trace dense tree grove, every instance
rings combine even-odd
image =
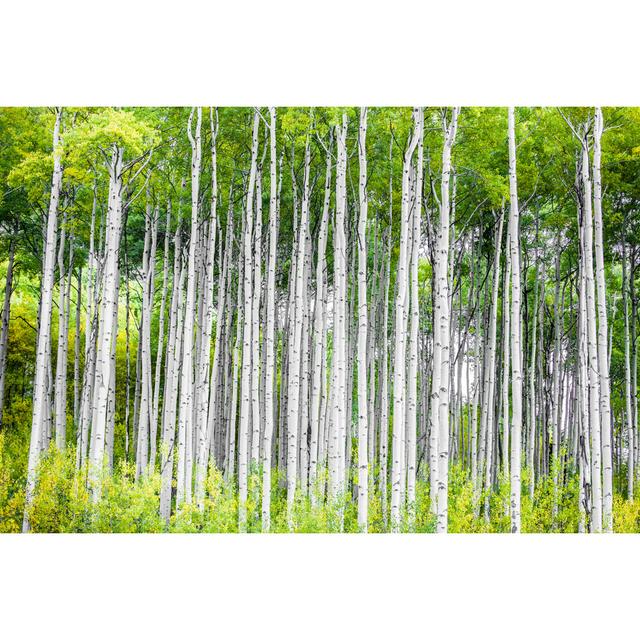
[[[640,214],[640,108],[77,108],[0,108],[0,421],[0,531],[130,531],[591,532],[640,531],[638,397]]]

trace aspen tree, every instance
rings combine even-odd
[[[216,109],[216,118],[214,123],[213,109],[210,109],[211,147],[211,213],[209,223],[210,227],[206,255],[204,279],[205,290],[203,296],[204,308],[196,386],[196,424],[196,436],[197,440],[196,459],[195,497],[197,506],[201,511],[204,506],[204,484],[209,460],[210,444],[208,412],[209,408],[209,398],[211,335],[214,307],[213,293],[214,285],[214,269],[216,250],[216,236],[218,224],[217,211],[218,188],[217,179],[217,148],[218,118]],[[221,324],[221,319],[217,316],[216,325]],[[215,344],[214,349],[218,350],[221,345]]]
[[[59,277],[58,320],[58,333],[56,367],[55,384],[55,423],[56,445],[60,451],[64,451],[66,443],[66,384],[67,362],[66,364],[68,342],[66,308],[66,282],[64,260],[64,256],[66,236],[67,214],[65,209],[61,226],[57,260],[58,264]]]
[[[243,532],[246,528],[246,517],[247,485],[249,457],[248,443],[250,424],[251,363],[252,327],[252,305],[253,301],[252,260],[253,213],[254,195],[257,167],[259,121],[260,115],[256,108],[254,111],[250,170],[246,200],[246,211],[243,236],[244,254],[243,320],[242,377],[240,395],[241,399],[239,441],[238,445],[239,515],[239,529]]]
[[[360,111],[359,136],[358,140],[359,160],[359,217],[357,234],[358,248],[358,336],[357,345],[358,361],[357,365],[358,369],[358,526],[361,532],[367,532],[368,516],[368,430],[370,426],[368,422],[367,375],[367,342],[368,320],[367,291],[367,218],[368,214],[367,189],[367,167],[366,144],[367,122],[367,107],[362,107]]]
[[[407,453],[407,502],[410,526],[413,526],[415,520],[416,464],[417,459],[416,448],[417,444],[418,360],[419,305],[418,284],[418,269],[421,238],[422,192],[424,120],[422,107],[416,111],[416,125],[418,138],[415,185],[415,197],[411,205],[412,236],[410,266],[410,311],[409,356],[407,390],[407,435],[406,439]]]
[[[331,194],[332,160],[331,152],[333,133],[331,129],[328,147],[326,151],[326,162],[323,206],[317,248],[317,257],[315,277],[316,281],[316,294],[314,306],[312,370],[311,427],[310,441],[309,482],[312,503],[315,505],[317,469],[321,446],[322,398],[322,392],[326,379],[326,373],[323,364],[326,359],[326,308],[324,302],[325,293],[324,280],[325,274],[328,218]]]
[[[95,376],[93,387],[93,409],[89,475],[89,481],[93,501],[98,502],[101,496],[101,486],[108,422],[108,399],[112,370],[112,349],[115,341],[116,329],[114,322],[114,315],[117,310],[117,287],[119,245],[122,219],[122,191],[123,149],[114,143],[111,150],[111,158],[109,166],[109,197],[105,233],[104,264],[102,278],[102,298],[96,355]]]
[[[432,428],[437,428],[438,475],[437,480],[437,533],[447,532],[448,510],[449,421],[450,350],[449,320],[450,314],[450,302],[448,276],[450,212],[450,197],[449,188],[451,169],[451,152],[455,140],[459,107],[453,107],[449,121],[443,116],[444,143],[442,153],[442,171],[440,201],[440,217],[436,253],[436,319],[434,323],[434,332],[437,336],[434,346],[434,380],[432,388]]]
[[[510,205],[509,230],[509,246],[511,273],[511,299],[510,320],[511,338],[510,349],[511,353],[512,395],[512,411],[510,433],[511,454],[510,463],[510,505],[511,533],[519,533],[521,528],[520,504],[521,500],[521,439],[522,417],[522,363],[520,302],[521,298],[520,268],[519,221],[516,158],[515,125],[515,111],[513,107],[508,107],[509,165]]]
[[[303,194],[300,223],[297,231],[296,264],[295,281],[293,291],[294,307],[291,358],[288,364],[287,415],[287,518],[290,530],[293,526],[292,513],[295,498],[296,482],[298,475],[298,455],[299,443],[298,439],[301,377],[300,372],[305,298],[303,289],[305,281],[305,262],[309,208],[309,185],[310,157],[309,134],[307,134],[305,142]]]
[[[45,411],[46,379],[49,362],[47,357],[50,338],[51,314],[53,287],[58,205],[62,183],[63,171],[60,144],[60,133],[62,117],[62,108],[57,108],[53,136],[53,171],[44,247],[40,307],[40,318],[37,343],[35,373],[33,389],[33,403],[30,448],[29,449],[26,488],[25,508],[22,528],[24,533],[30,530],[30,526],[28,513],[35,489],[36,469],[39,458]]]
[[[328,488],[329,500],[335,504],[336,500],[341,497],[344,489],[344,476],[341,471],[344,459],[347,415],[346,408],[347,393],[346,388],[346,288],[347,284],[346,263],[345,215],[346,211],[346,151],[347,117],[343,112],[342,123],[337,129],[336,205],[333,234],[334,246],[333,337],[331,398],[332,407],[330,431],[328,447],[329,477]]]
[[[276,143],[276,120],[277,116],[275,107],[269,107],[270,121],[270,189],[269,212],[269,243],[266,290],[266,313],[267,317],[265,335],[266,364],[265,393],[265,430],[262,454],[262,532],[269,532],[270,527],[271,469],[272,447],[272,440],[274,428],[274,385],[276,364],[275,359],[275,283],[277,240],[279,221],[279,212],[277,208]]]
[[[398,261],[395,312],[395,334],[393,378],[393,416],[392,449],[391,508],[391,527],[394,532],[399,531],[401,516],[401,496],[403,492],[404,464],[405,460],[404,437],[406,430],[405,419],[406,377],[406,328],[407,286],[409,266],[408,261],[409,239],[409,225],[411,221],[411,210],[409,178],[413,156],[419,140],[420,132],[418,109],[413,110],[413,129],[403,159],[401,215],[400,250]]]
[[[194,342],[195,293],[196,283],[196,248],[198,236],[198,218],[201,153],[201,132],[202,110],[200,107],[191,110],[187,127],[187,132],[192,149],[191,166],[191,228],[187,272],[187,294],[186,294],[182,351],[182,360],[180,384],[178,453],[177,506],[178,510],[184,502],[191,503],[191,480],[194,393],[193,374],[194,358],[193,354]],[[194,111],[196,111],[196,119],[195,136],[192,129]]]
[[[600,392],[600,411],[602,438],[603,496],[603,519],[605,532],[613,532],[613,472],[611,434],[611,417],[609,364],[607,354],[608,331],[607,320],[607,307],[604,266],[603,245],[602,196],[601,171],[601,140],[603,129],[602,109],[597,107],[595,111],[593,162],[593,203],[595,242],[598,331],[597,335],[598,351],[598,369]]]

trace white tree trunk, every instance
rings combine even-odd
[[[111,353],[116,336],[116,328],[114,324],[114,314],[117,309],[118,300],[117,295],[118,260],[122,215],[122,148],[113,145],[109,173],[110,178],[108,207],[105,234],[104,263],[102,281],[102,298],[96,355],[95,374],[93,388],[93,410],[89,478],[93,501],[97,502],[100,498],[107,429],[109,388],[111,383],[112,367]]]
[[[521,487],[521,440],[522,418],[522,372],[521,319],[520,305],[521,295],[520,269],[519,220],[516,160],[515,125],[514,107],[508,108],[509,163],[510,205],[509,230],[509,243],[511,274],[511,311],[510,316],[511,338],[512,410],[512,419],[510,433],[511,447],[510,470],[510,499],[511,533],[519,533],[521,528],[520,517]]]
[[[407,336],[406,325],[408,301],[407,290],[409,263],[409,225],[411,221],[410,175],[413,156],[420,136],[418,109],[414,109],[413,116],[414,125],[410,140],[404,155],[402,183],[400,242],[397,270],[396,302],[395,307],[395,337],[393,389],[392,471],[391,484],[391,527],[394,532],[399,531],[401,520],[401,497],[404,492],[405,466],[405,455],[404,442],[406,430],[405,400],[406,396],[406,348]]]
[[[603,244],[602,196],[601,173],[601,139],[603,128],[602,110],[598,107],[595,112],[594,146],[593,157],[593,208],[594,216],[598,328],[597,336],[598,350],[598,369],[600,389],[600,409],[602,444],[603,490],[603,511],[604,531],[609,534],[613,529],[613,470],[611,436],[611,417],[609,363],[607,353],[608,334],[607,317],[607,307],[604,265]]]
[[[357,236],[358,246],[358,327],[357,350],[358,390],[358,527],[361,532],[367,532],[368,516],[368,437],[367,356],[368,310],[367,295],[367,221],[368,213],[367,190],[367,159],[366,154],[367,108],[363,106],[360,110],[359,136],[358,140],[359,160],[359,216]]]
[[[238,451],[239,455],[238,466],[239,492],[239,529],[243,532],[246,528],[246,508],[248,485],[248,444],[250,426],[251,388],[252,310],[253,295],[252,280],[252,257],[253,215],[254,194],[257,166],[258,138],[260,118],[259,112],[255,109],[253,123],[250,171],[246,201],[246,212],[244,226],[244,265],[243,336],[241,386],[240,392],[241,396],[239,442]]]
[[[423,109],[419,108],[416,114],[416,124],[418,139],[415,179],[415,199],[410,205],[411,209],[412,233],[410,268],[410,315],[409,350],[407,393],[407,414],[406,418],[407,426],[406,444],[407,452],[407,504],[410,529],[415,525],[416,497],[417,431],[418,387],[418,342],[419,320],[418,270],[421,239],[423,152],[424,122]]]
[[[198,240],[198,225],[199,189],[201,154],[201,131],[202,109],[197,107],[195,137],[192,132],[193,108],[190,115],[187,130],[191,145],[192,154],[191,163],[191,227],[187,273],[187,286],[182,351],[182,365],[181,369],[178,449],[177,510],[184,502],[191,503],[192,451],[193,435],[194,379],[194,329],[196,282],[196,248]]]
[[[443,125],[445,136],[442,154],[442,171],[440,201],[440,216],[436,256],[436,281],[437,285],[436,302],[437,320],[434,329],[438,336],[439,344],[434,344],[434,367],[436,366],[435,347],[438,346],[439,355],[437,363],[439,367],[438,386],[433,385],[432,400],[433,411],[432,425],[437,425],[438,432],[437,449],[438,454],[437,503],[437,517],[436,530],[440,533],[446,532],[448,523],[448,475],[449,453],[449,404],[450,382],[450,304],[448,274],[450,218],[450,197],[449,188],[451,169],[451,154],[456,135],[459,107],[453,107],[449,124],[443,118]]]

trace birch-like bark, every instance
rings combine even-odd
[[[279,212],[277,206],[276,127],[276,107],[270,107],[270,189],[269,212],[269,245],[266,290],[266,318],[265,341],[266,358],[265,363],[265,414],[264,418],[265,428],[262,456],[262,532],[269,532],[270,528],[271,493],[271,474],[272,442],[274,427],[274,383],[276,375],[275,341],[275,284],[277,241],[279,221]]]
[[[195,498],[198,509],[204,509],[204,488],[210,453],[210,439],[208,413],[209,409],[211,336],[214,308],[214,270],[216,250],[216,236],[218,224],[217,211],[218,186],[217,181],[217,144],[218,122],[217,109],[214,123],[213,109],[210,109],[211,147],[211,212],[209,224],[209,234],[205,265],[203,303],[204,307],[196,385],[195,395],[196,427],[196,435],[197,441],[196,458]],[[221,319],[217,317],[216,324],[222,325]],[[220,349],[217,343],[213,348]],[[219,289],[218,296],[222,295]]]
[[[607,308],[603,249],[602,190],[601,177],[601,140],[603,129],[602,109],[598,106],[595,111],[593,162],[593,204],[595,239],[597,306],[598,325],[597,330],[598,360],[598,370],[600,390],[600,410],[602,445],[603,495],[603,523],[605,532],[610,533],[613,529],[613,472],[611,434],[611,417],[609,363],[607,353],[608,334],[607,317]]]
[[[485,497],[484,510],[485,520],[489,523],[489,517],[492,471],[492,465],[495,399],[496,373],[496,347],[497,331],[498,297],[500,278],[500,267],[504,214],[501,214],[499,224],[495,236],[495,255],[490,323],[489,329],[487,361],[485,391],[487,397],[483,404],[487,409],[487,414],[485,419],[486,437],[486,453],[484,485],[485,489]]]
[[[165,237],[163,255],[163,270],[161,303],[159,312],[157,346],[156,360],[154,372],[153,399],[151,426],[149,469],[155,470],[157,451],[156,441],[159,413],[161,376],[164,348],[165,318],[165,312],[167,296],[168,282],[168,275],[171,217],[171,202],[169,198],[167,205],[167,213],[165,227]],[[165,359],[165,371],[167,366]],[[166,387],[163,393],[166,394]]]
[[[437,503],[437,517],[436,530],[440,533],[446,532],[448,524],[448,477],[449,455],[449,400],[450,378],[450,304],[448,274],[450,213],[450,199],[449,188],[451,169],[451,154],[456,135],[459,107],[453,107],[449,123],[443,117],[443,125],[445,137],[442,154],[442,170],[440,204],[440,216],[436,255],[436,273],[437,291],[435,331],[438,335],[439,344],[435,342],[434,347],[438,346],[438,358],[439,374],[432,387],[432,429],[437,425],[438,433],[437,450],[438,454]],[[434,355],[434,368],[437,360]]]
[[[346,344],[346,289],[347,285],[346,262],[345,216],[346,212],[346,149],[347,117],[343,112],[342,123],[337,130],[336,207],[333,233],[334,241],[333,341],[331,394],[332,410],[328,449],[329,476],[328,481],[329,501],[334,504],[344,490],[344,475],[341,471],[344,459],[347,415],[346,366],[347,353]]]
[[[309,190],[310,152],[309,135],[307,135],[305,145],[303,194],[300,223],[298,227],[295,281],[293,292],[294,300],[293,311],[294,315],[293,324],[291,356],[288,366],[289,370],[287,396],[287,518],[289,529],[293,529],[293,508],[294,504],[298,471],[298,443],[300,393],[301,381],[300,377],[302,340],[305,298],[304,292],[306,247],[309,210]]]
[[[367,189],[367,158],[366,154],[367,108],[363,107],[360,111],[359,136],[358,140],[359,162],[359,195],[358,246],[358,327],[357,350],[358,393],[358,529],[363,532],[367,532],[368,516],[368,419],[367,376],[367,342],[368,320],[367,285],[367,222],[368,212]]]
[[[581,184],[583,191],[582,213],[583,237],[582,253],[586,290],[586,312],[588,363],[589,413],[589,428],[591,440],[591,487],[592,495],[591,532],[600,532],[602,528],[602,497],[601,440],[599,370],[597,343],[595,288],[593,264],[593,227],[591,183],[589,169],[589,156],[588,141],[585,134],[582,143],[581,174]]]
[[[109,170],[109,197],[105,233],[104,265],[102,279],[102,298],[96,355],[95,374],[93,388],[93,408],[89,476],[92,499],[95,503],[101,498],[102,478],[107,430],[109,389],[111,382],[112,367],[111,354],[116,335],[116,328],[113,322],[118,303],[117,292],[118,258],[122,216],[122,181],[123,151],[119,146],[113,145]]]
[[[202,109],[192,109],[188,122],[187,131],[191,146],[192,155],[191,162],[191,228],[187,272],[187,283],[181,365],[179,422],[178,431],[178,469],[176,503],[176,509],[180,508],[184,502],[191,503],[192,445],[193,441],[194,371],[194,328],[196,284],[196,249],[198,238],[198,230],[199,186],[201,158],[201,131]],[[195,137],[192,131],[193,111],[197,111],[195,133]]]
[[[509,165],[510,207],[509,229],[511,274],[511,304],[510,317],[511,339],[512,411],[510,435],[511,445],[510,472],[510,516],[512,533],[519,533],[521,528],[521,515],[520,511],[521,495],[521,440],[522,418],[522,358],[521,335],[521,291],[519,231],[519,216],[517,182],[515,127],[515,114],[513,106],[508,108]]]
[[[160,511],[161,517],[168,523],[170,515],[176,424],[176,406],[178,393],[179,373],[179,367],[183,334],[182,328],[183,308],[183,289],[185,274],[181,252],[181,219],[179,210],[179,217],[173,239],[174,252],[172,292],[167,343],[166,368],[163,402],[162,437],[160,465],[161,478]]]
[[[401,520],[401,502],[405,473],[405,457],[404,442],[406,430],[405,420],[406,398],[406,351],[407,333],[406,329],[407,309],[407,289],[409,265],[409,225],[411,221],[410,180],[411,166],[414,153],[419,141],[420,129],[418,109],[414,109],[413,116],[414,125],[410,140],[404,154],[402,184],[400,243],[397,270],[396,301],[395,306],[395,334],[393,380],[393,397],[392,464],[391,491],[391,527],[394,532],[399,531]]]
[[[316,270],[315,274],[316,284],[316,294],[314,308],[312,371],[311,424],[309,474],[309,482],[312,504],[316,505],[316,488],[317,470],[320,446],[318,441],[320,437],[322,413],[321,406],[323,379],[324,372],[323,365],[326,355],[325,297],[324,276],[326,261],[326,253],[328,218],[331,192],[332,161],[331,157],[332,135],[331,131],[328,149],[326,153],[326,162],[324,192],[324,199],[318,239]]]
[[[66,238],[67,214],[65,209],[61,226],[57,258],[59,277],[58,315],[58,332],[54,401],[56,447],[63,452],[66,444],[66,394],[67,354],[68,342],[66,308],[66,273],[64,263],[64,257]]]
[[[629,276],[627,272],[628,267],[627,262],[627,248],[626,238],[623,238],[622,244],[623,252],[622,260],[623,274],[623,296],[625,327],[624,341],[625,355],[625,402],[627,437],[627,496],[628,500],[633,500],[634,492],[634,438],[632,398],[631,388],[632,384],[630,356],[629,303]]]
[[[60,147],[60,134],[62,115],[62,108],[57,108],[53,136],[53,156],[54,164],[45,240],[43,248],[43,263],[40,308],[40,318],[37,343],[34,386],[33,387],[33,405],[30,446],[29,450],[26,489],[25,508],[23,522],[23,532],[27,532],[30,528],[28,512],[32,501],[35,488],[36,470],[41,450],[41,441],[44,424],[47,380],[47,372],[49,368],[49,361],[47,357],[50,338],[51,313],[53,290],[57,219],[58,207],[63,175]]]
[[[252,267],[253,205],[257,166],[258,138],[260,118],[259,112],[255,109],[253,121],[251,156],[251,161],[246,202],[246,210],[243,239],[244,253],[243,336],[241,385],[240,394],[240,423],[238,449],[239,510],[238,517],[240,531],[244,531],[246,527],[246,507],[248,487],[248,469],[249,459],[248,442],[250,425],[251,387],[252,309],[253,296]]]
[[[418,396],[418,350],[419,312],[418,277],[419,255],[421,240],[422,191],[424,125],[422,108],[417,109],[416,116],[416,125],[418,140],[415,179],[415,198],[410,204],[411,209],[412,235],[410,267],[410,318],[407,393],[407,414],[406,418],[407,426],[406,444],[407,452],[407,501],[409,524],[410,529],[415,525],[416,497],[417,428]]]
[[[73,408],[73,418],[74,428],[77,434],[79,427],[80,393],[80,361],[81,339],[81,307],[82,285],[82,266],[78,270],[75,307],[74,356],[74,371],[73,375],[74,385]],[[0,402],[0,425],[1,423],[1,400]]]

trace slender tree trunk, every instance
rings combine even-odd
[[[25,507],[23,522],[23,532],[27,532],[30,528],[28,512],[32,501],[35,488],[36,470],[41,449],[41,443],[45,412],[47,377],[49,362],[47,357],[50,338],[51,310],[52,304],[58,204],[61,190],[63,171],[59,146],[62,115],[62,109],[57,107],[53,138],[53,154],[54,164],[45,240],[43,248],[43,264],[40,309],[40,319],[36,354],[35,377],[33,389],[33,407],[30,446],[28,460]]]
[[[254,195],[257,167],[258,138],[260,117],[259,112],[255,109],[253,125],[250,172],[246,202],[246,213],[244,227],[244,280],[242,369],[239,444],[239,459],[238,463],[239,479],[239,529],[243,532],[246,528],[246,508],[248,485],[249,444],[250,414],[252,329],[252,305],[253,301],[252,262],[253,211]]]
[[[601,139],[603,128],[602,110],[598,107],[595,112],[594,149],[593,156],[593,189],[596,273],[598,329],[597,335],[598,351],[598,369],[600,389],[600,411],[602,438],[603,496],[603,511],[604,531],[608,533],[613,531],[613,478],[611,432],[611,418],[609,364],[607,353],[608,331],[603,246],[602,196],[601,173]]]
[[[459,107],[453,107],[449,124],[443,119],[445,137],[442,155],[442,172],[440,202],[440,216],[437,249],[436,269],[437,295],[437,320],[434,330],[438,335],[438,360],[434,359],[434,367],[439,366],[438,386],[433,385],[432,429],[437,425],[438,432],[437,449],[438,455],[437,532],[442,533],[447,532],[448,518],[448,477],[449,455],[449,399],[450,377],[450,303],[448,278],[450,211],[450,201],[449,186],[451,170],[451,152],[455,140]]]
[[[191,228],[187,272],[187,283],[181,365],[178,435],[178,467],[176,509],[180,508],[184,502],[191,503],[192,451],[193,431],[194,383],[194,329],[196,285],[196,252],[199,228],[198,222],[200,169],[201,157],[201,108],[191,110],[187,130],[192,149],[191,168]],[[197,110],[195,137],[192,131],[193,112]]]
[[[367,190],[367,167],[366,144],[367,122],[367,108],[360,108],[360,117],[358,147],[359,151],[359,210],[358,233],[358,328],[357,351],[358,389],[358,529],[366,533],[368,522],[368,437],[367,356],[368,309],[367,302],[367,221],[368,213]]]
[[[521,515],[520,511],[521,493],[521,440],[522,418],[522,358],[521,335],[521,313],[520,308],[521,300],[519,228],[515,130],[515,115],[513,106],[508,108],[509,164],[510,206],[509,228],[511,275],[511,304],[510,317],[511,339],[512,409],[510,436],[511,443],[510,476],[511,533],[519,533],[521,529]]]
[[[0,331],[0,429],[2,426],[6,367],[7,353],[11,299],[13,291],[13,280],[15,249],[15,238],[12,237],[10,242],[8,262],[5,283],[5,288]]]
[[[393,397],[392,466],[391,493],[391,527],[394,532],[399,531],[401,522],[401,497],[403,493],[403,479],[405,475],[405,455],[404,444],[406,429],[405,399],[406,395],[406,351],[407,333],[406,329],[407,307],[407,288],[409,265],[409,225],[411,221],[410,184],[411,163],[420,137],[420,117],[418,108],[413,110],[413,129],[410,141],[404,155],[402,183],[400,246],[397,268],[397,281],[396,292]]]

